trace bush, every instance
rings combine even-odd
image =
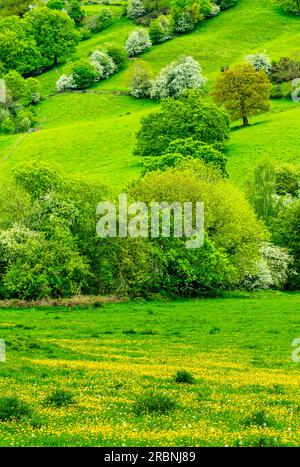
[[[225,155],[221,152],[216,149],[212,146],[203,142],[194,140],[191,138],[184,139],[178,139],[171,142],[167,150],[167,153],[171,154],[173,153],[180,154],[185,157],[191,157],[194,159],[200,160],[207,164],[211,165],[219,169],[222,173],[226,174],[226,165],[227,159]]]
[[[134,410],[137,415],[162,413],[163,414],[167,413],[175,409],[176,403],[166,394],[161,393],[149,392],[138,397],[134,405]]]
[[[31,408],[17,397],[2,397],[0,400],[0,421],[4,422],[14,420],[19,420],[32,414]]]
[[[96,64],[101,67],[98,67],[99,71],[98,78],[99,80],[100,77],[107,78],[111,75],[116,71],[117,67],[112,58],[105,52],[98,50],[96,50],[91,54],[90,59],[92,64]],[[100,70],[102,70],[102,73],[100,73]]]
[[[189,91],[176,100],[170,98],[163,100],[159,110],[151,113],[142,119],[141,124],[141,128],[137,135],[137,144],[133,154],[140,156],[158,156],[165,154],[171,141],[178,139],[190,138],[210,144],[219,149],[223,148],[225,142],[228,137],[229,133],[230,124],[228,116],[214,105],[204,102],[198,92],[194,91]]]
[[[177,98],[185,91],[189,89],[201,90],[204,86],[207,80],[202,75],[202,70],[200,65],[191,56],[184,56],[179,60],[172,63],[163,69],[153,83],[151,94],[151,98],[160,98],[173,97]]]
[[[125,49],[127,53],[129,56],[133,56],[142,53],[151,47],[152,45],[148,32],[142,29],[138,29],[138,30],[133,31],[128,38],[125,45]]]
[[[99,78],[99,72],[90,60],[86,59],[81,59],[71,65],[71,71],[72,81],[74,84],[75,88],[80,89],[86,89],[94,85]]]
[[[107,53],[112,59],[115,64],[118,71],[124,68],[128,60],[128,57],[123,47],[120,46],[112,43],[113,44],[108,44],[106,47],[106,51]]]
[[[70,89],[75,89],[76,87],[73,77],[73,75],[68,75],[64,74],[60,76],[56,83],[56,89],[58,92],[62,92],[67,90]]]
[[[143,174],[152,171],[160,170],[163,171],[171,167],[177,167],[181,165],[186,161],[190,161],[195,160],[200,161],[219,170],[222,174],[227,175],[226,166],[227,159],[222,152],[216,150],[213,146],[203,143],[200,141],[196,141],[190,138],[185,138],[187,139],[175,140],[171,142],[165,154],[158,157],[147,157],[143,162],[144,169]]]
[[[281,246],[286,247],[294,259],[293,267],[295,271],[295,274],[291,274],[289,278],[288,285],[291,288],[296,290],[300,288],[300,244],[299,240],[300,236],[300,200],[298,199],[282,208],[274,222],[272,227],[272,231],[274,242]]]
[[[277,0],[277,2],[284,10],[292,12],[296,14],[296,15],[300,15],[300,5],[298,0]]]
[[[184,370],[181,370],[177,372],[174,378],[174,379],[176,383],[185,384],[193,384],[195,383],[195,379],[188,371]]]
[[[268,55],[264,53],[257,53],[249,55],[245,56],[245,61],[249,63],[258,71],[262,70],[263,71],[267,74],[269,75],[271,71],[272,67],[272,65],[270,59]]]
[[[72,393],[64,391],[65,390],[56,390],[46,398],[44,402],[45,405],[49,405],[54,406],[57,408],[59,408],[74,404],[75,402]]]
[[[221,10],[224,10],[229,8],[235,5],[237,1],[238,0],[215,0],[216,3],[220,6]]]
[[[63,10],[65,8],[65,4],[64,0],[49,0],[47,3],[47,7],[51,9],[58,10]]]
[[[152,71],[150,65],[146,62],[141,61],[136,63],[133,69],[131,78],[130,82],[129,93],[133,96],[137,98],[143,98],[150,97],[152,86]]]
[[[152,21],[149,29],[149,33],[150,39],[153,44],[156,44],[171,39],[173,36],[173,31],[174,27],[173,22],[171,17],[168,17],[164,15],[160,16],[156,19]]]
[[[113,18],[112,11],[108,8],[104,8],[99,14],[91,16],[86,16],[83,21],[83,24],[85,28],[86,28],[93,33],[101,32],[109,26],[111,25]]]
[[[280,196],[284,196],[289,195],[295,198],[299,197],[300,191],[300,165],[286,164],[280,164],[275,167],[276,187],[276,194]]]
[[[288,82],[300,77],[300,62],[294,60],[288,57],[283,57],[277,62],[273,62],[271,72],[271,82],[279,84],[283,82]]]
[[[191,2],[188,0],[173,0],[171,4],[171,13],[173,18],[175,31],[179,33],[184,33],[192,30],[198,24],[204,19],[204,15],[201,11],[201,1],[197,0]]]
[[[291,98],[292,93],[294,89],[292,82],[282,82],[284,83],[276,84],[272,85],[270,97],[274,99],[281,98]]]
[[[292,262],[292,258],[288,253],[286,249],[277,246],[269,243],[264,243],[261,247],[262,258],[260,260],[257,264],[257,271],[253,274],[246,278],[241,286],[249,290],[265,290],[270,288],[277,289],[282,289],[287,282],[289,275]]]
[[[77,26],[80,25],[85,16],[85,14],[83,10],[81,8],[80,2],[77,0],[69,0],[68,3],[68,5],[67,12],[71,19],[73,19],[73,20]]]
[[[134,20],[142,16],[146,13],[146,9],[143,0],[129,0],[128,6],[127,9],[127,15],[130,19],[134,19]]]

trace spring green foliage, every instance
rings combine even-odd
[[[286,10],[297,14],[298,16],[300,13],[300,0],[276,0],[277,4]]]
[[[300,286],[300,244],[299,240],[300,232],[300,201],[299,199],[282,208],[276,219],[274,220],[274,224],[272,229],[273,233],[274,241],[280,245],[287,247],[289,252],[293,255],[294,261],[293,268],[294,266],[295,274],[291,274],[289,283],[292,288],[297,290]]]
[[[24,18],[27,34],[33,37],[36,42],[38,50],[41,56],[43,66],[47,66],[55,64],[62,59],[64,60],[74,53],[76,46],[80,40],[74,26],[74,22],[70,19],[66,13],[46,8],[37,8],[39,9],[34,9],[27,13]]]
[[[171,141],[175,139],[190,138],[210,144],[222,148],[229,134],[229,120],[227,115],[216,107],[203,101],[200,94],[194,91],[189,91],[176,100],[170,98],[163,101],[159,111],[150,114],[142,119],[141,128],[137,135],[138,142],[134,151],[136,155],[143,156],[158,156],[164,154]]]
[[[269,100],[271,85],[264,71],[256,71],[251,64],[245,63],[228,69],[221,73],[216,83],[214,94],[215,100],[219,105],[223,105],[230,115],[233,120],[243,119],[243,125],[247,127],[249,117],[263,112],[269,110],[270,106]]]

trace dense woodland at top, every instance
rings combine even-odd
[[[0,0],[0,275],[0,298],[24,298],[65,297],[77,294],[118,294],[132,297],[179,296],[214,296],[228,290],[300,289],[300,193],[299,134],[300,22],[300,3],[296,0],[143,0],[86,2],[77,0]],[[205,241],[202,249],[187,250],[184,238],[98,238],[96,234],[96,206],[102,200],[117,200],[120,192],[127,192],[130,201],[203,201],[205,205]]]

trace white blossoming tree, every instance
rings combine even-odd
[[[181,93],[188,89],[192,89],[201,90],[205,85],[207,80],[202,74],[202,69],[199,63],[190,56],[185,56],[177,61],[172,63],[163,69],[155,80],[152,87],[151,96],[154,99],[159,99],[169,97],[179,97]]]
[[[145,51],[151,47],[152,45],[149,35],[147,31],[142,29],[137,29],[130,34],[127,40],[125,45],[125,49],[128,55],[131,56],[137,55]]]
[[[271,72],[272,66],[271,61],[268,55],[264,53],[256,53],[254,54],[250,54],[245,57],[245,61],[252,65],[257,71],[263,70],[267,75]]]

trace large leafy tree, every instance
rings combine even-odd
[[[79,41],[79,36],[75,28],[74,21],[64,12],[55,10],[51,10],[48,8],[38,8],[32,10],[25,15],[24,20],[26,24],[28,33],[33,36],[36,41],[40,53],[44,60],[44,66],[55,65],[61,60],[69,57],[74,53],[76,46]]]
[[[263,112],[269,110],[270,100],[269,102],[271,85],[267,76],[264,71],[256,71],[253,66],[247,63],[237,65],[222,72],[217,81],[214,93],[216,104],[223,105],[233,120],[243,119],[243,125],[246,126],[249,124],[249,117]]]
[[[11,16],[7,18],[3,18],[0,22],[0,62],[2,62],[3,66],[6,71],[15,70],[22,74],[27,73],[39,67],[41,63],[41,57],[35,41],[33,37],[27,34],[23,24],[24,21],[15,16]]]
[[[300,0],[276,0],[279,5],[284,9],[291,12],[295,13],[298,15],[300,15]]]
[[[135,150],[135,154],[141,156],[158,156],[165,154],[170,142],[176,139],[190,138],[210,144],[218,148],[222,148],[229,133],[229,118],[224,112],[212,104],[204,102],[198,91],[188,91],[181,95],[179,99],[168,98],[162,101],[161,107],[158,111],[151,113],[142,119],[141,128],[137,135],[138,141]]]

